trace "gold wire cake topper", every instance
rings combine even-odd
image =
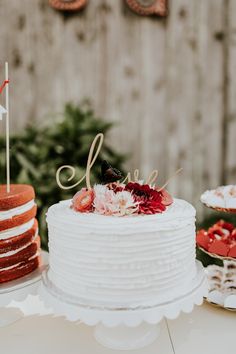
[[[58,168],[56,175],[56,181],[58,185],[61,189],[68,190],[76,187],[85,180],[87,189],[90,190],[92,189],[90,179],[90,172],[99,154],[103,144],[104,138],[104,134],[100,133],[95,136],[95,137],[91,145],[89,152],[87,161],[86,172],[77,182],[72,185],[68,186],[63,185],[60,179],[60,175],[62,171],[66,169],[71,171],[71,176],[67,180],[69,183],[75,176],[75,171],[76,171],[74,167],[70,165],[64,165]],[[127,175],[121,183],[130,182],[132,181],[137,182],[140,180],[140,176],[139,169],[135,169],[133,173],[133,179],[132,177],[132,173],[128,171]],[[155,168],[149,175],[147,179],[145,180],[145,184],[154,185],[157,180],[159,172]],[[169,184],[170,180],[182,171],[182,168],[180,168],[170,177],[168,179],[161,187],[156,190],[161,191]]]

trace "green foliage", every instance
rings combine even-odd
[[[206,216],[202,222],[197,224],[197,229],[202,229],[202,228],[207,230],[210,227],[215,223],[221,219],[225,219],[224,220],[233,224],[236,226],[236,215],[232,213],[228,213],[215,211],[213,211],[209,214],[211,215]]]
[[[21,183],[32,184],[36,191],[38,210],[38,216],[43,247],[47,248],[47,238],[45,216],[47,210],[49,206],[61,200],[70,198],[77,190],[72,190],[66,191],[60,189],[57,185],[55,177],[57,169],[64,164],[73,165],[76,169],[76,181],[85,174],[88,152],[91,144],[96,134],[101,132],[105,134],[109,132],[113,124],[95,117],[94,113],[88,105],[73,106],[72,104],[67,104],[65,108],[63,116],[61,120],[49,125],[38,127],[32,126],[28,126],[21,135],[11,136],[11,183]],[[100,180],[100,164],[103,159],[107,160],[115,167],[122,170],[122,163],[125,159],[124,156],[116,152],[108,145],[104,142],[102,149],[96,162],[91,171],[91,179],[92,183]],[[5,137],[0,137],[0,181],[5,184]]]

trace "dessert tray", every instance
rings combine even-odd
[[[197,251],[198,259],[200,259],[205,267],[205,271],[208,279],[209,287],[209,292],[206,298],[207,301],[213,305],[222,307],[228,310],[232,311],[236,311],[236,259],[231,257],[225,257],[213,254],[198,246]]]
[[[197,235],[197,257],[204,265],[209,284],[209,293],[205,300],[214,305],[219,306],[232,311],[236,311],[236,227],[229,223],[219,220],[219,221],[206,231],[207,230],[200,230]],[[217,211],[229,213],[236,213],[236,186],[228,185],[230,186],[222,186],[212,190],[204,192],[201,197],[201,202],[206,206]]]
[[[41,278],[43,272],[46,268],[48,263],[48,255],[46,252],[42,252],[42,265],[31,273],[23,277],[16,280],[1,284],[0,293],[0,328],[10,324],[23,317],[23,315],[18,309],[9,308],[11,302],[14,301],[20,302],[25,300],[29,294],[33,295],[37,295],[37,291],[39,282]]]
[[[56,316],[64,316],[71,321],[81,321],[90,326],[96,326],[95,331],[95,337],[97,341],[106,346],[113,349],[134,349],[146,346],[156,339],[160,330],[158,325],[163,318],[174,319],[178,317],[181,311],[189,313],[193,310],[194,305],[198,305],[202,304],[204,296],[208,294],[208,286],[204,271],[201,263],[197,261],[197,274],[190,287],[188,292],[180,297],[176,297],[174,301],[163,303],[159,303],[154,306],[145,306],[134,308],[109,308],[83,305],[81,300],[72,298],[55,287],[48,278],[47,274],[47,270],[43,273],[42,280],[39,286],[39,296],[44,302],[46,306],[51,308]]]
[[[213,209],[217,211],[223,212],[236,213],[236,186],[230,185],[226,186],[221,186],[215,189],[206,191],[202,194],[200,199],[203,204],[207,207]]]

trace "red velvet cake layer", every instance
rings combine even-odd
[[[0,271],[4,269],[5,268],[13,266],[15,264],[21,263],[22,262],[26,262],[27,260],[35,255],[39,249],[40,245],[40,240],[38,235],[37,238],[26,247],[22,249],[15,253],[11,255],[7,255],[2,257],[0,257]]]
[[[36,232],[38,228],[38,223],[36,219],[34,220],[34,224],[31,229],[17,236],[12,237],[5,239],[0,240],[0,255],[8,252],[16,250],[26,245],[31,242],[34,238],[36,234]]]
[[[1,231],[13,228],[19,226],[28,222],[36,216],[37,208],[36,204],[35,206],[28,211],[25,212],[19,215],[17,215],[9,219],[4,220],[0,221],[0,231]]]
[[[35,195],[33,187],[29,185],[10,185],[10,193],[7,193],[6,185],[1,185],[0,188],[0,268],[0,283],[7,282],[24,276],[36,269],[39,265],[40,259],[39,255],[40,251],[40,238],[38,235],[38,223],[35,218],[37,210],[37,206],[34,203]]]
[[[10,193],[7,193],[7,190],[6,185],[0,185],[0,211],[3,210],[8,210],[22,205],[27,203],[35,198],[35,195],[33,187],[29,185],[19,184],[11,184],[10,187]]]
[[[18,278],[22,277],[30,273],[36,269],[40,264],[40,257],[36,257],[34,258],[26,261],[19,264],[14,267],[7,270],[0,270],[0,283],[2,283],[17,279]]]

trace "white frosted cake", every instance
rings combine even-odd
[[[150,306],[160,302],[170,301],[191,290],[191,283],[196,274],[195,257],[195,208],[184,200],[176,199],[166,202],[162,199],[163,210],[157,210],[157,194],[151,193],[152,197],[148,194],[152,189],[141,193],[142,185],[137,192],[137,185],[131,183],[131,188],[125,188],[135,200],[133,206],[130,198],[119,186],[112,190],[113,196],[104,194],[107,187],[96,185],[92,192],[85,189],[76,194],[73,200],[63,201],[50,207],[47,214],[47,220],[49,232],[49,249],[50,253],[48,278],[53,286],[70,297],[78,299],[82,303],[97,306],[125,307]]]

